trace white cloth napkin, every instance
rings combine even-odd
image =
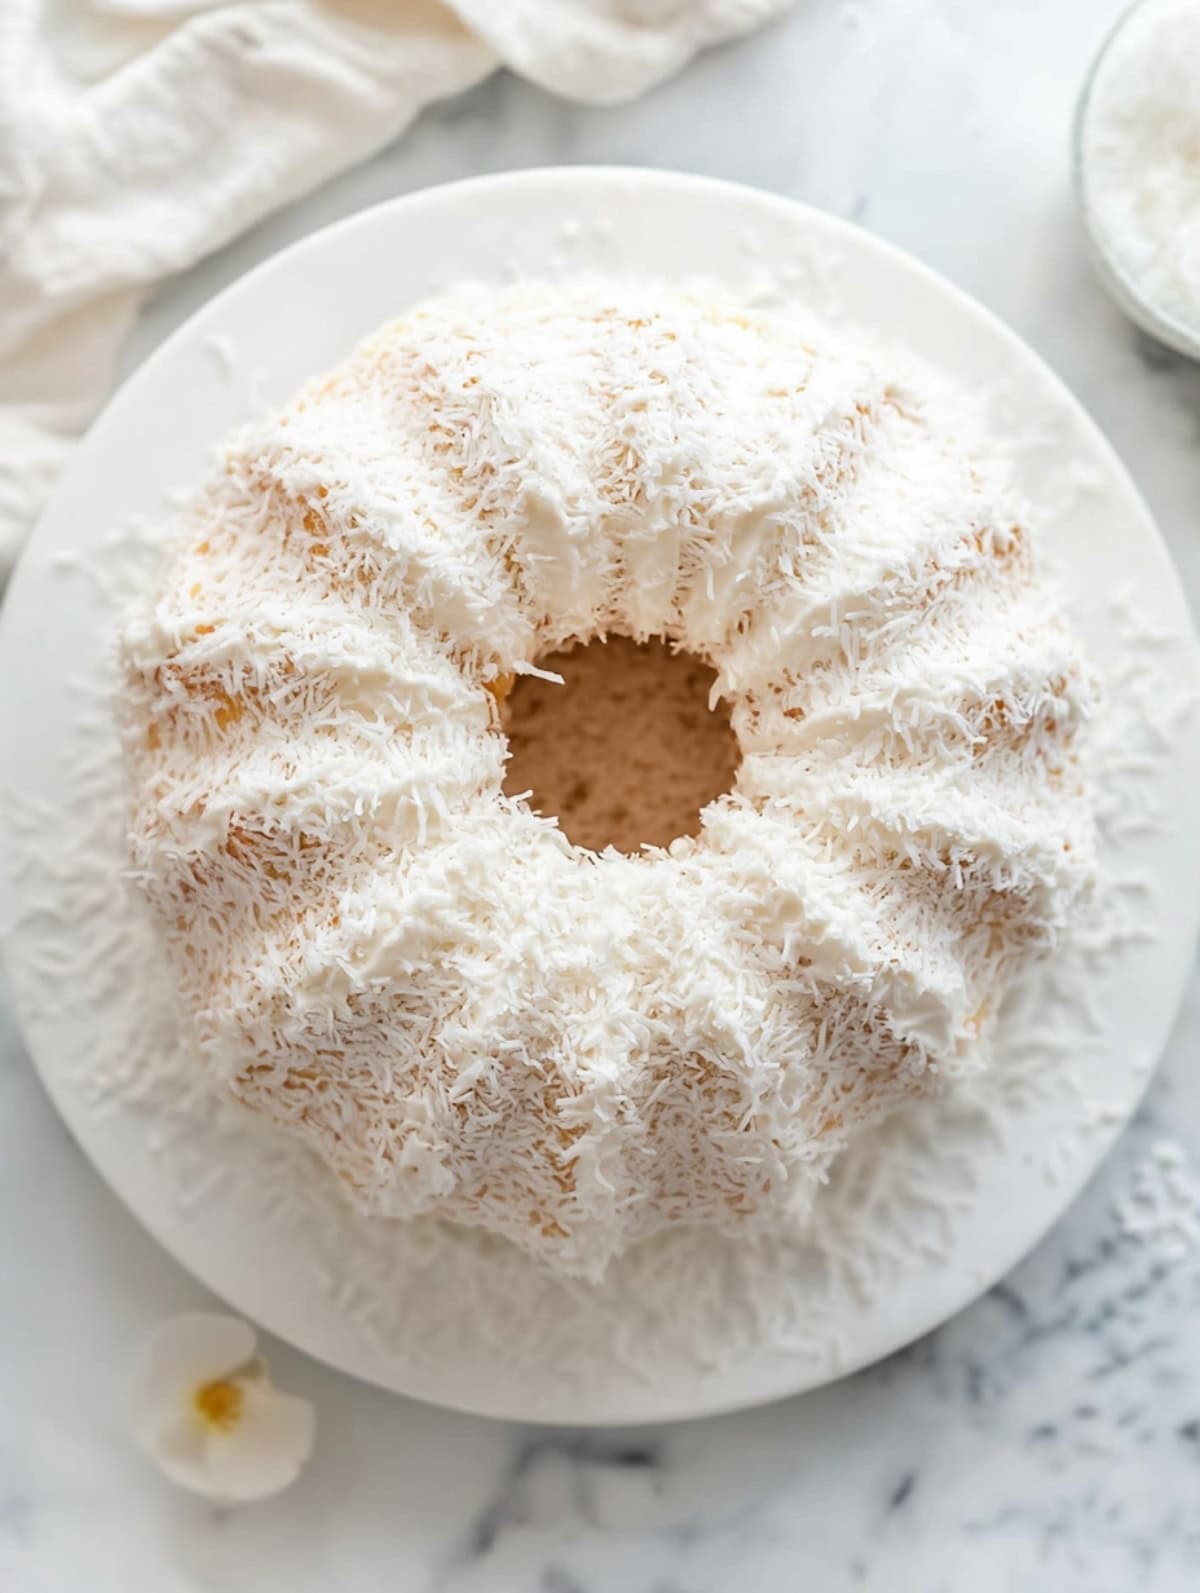
[[[675,71],[700,48],[749,30],[787,8],[792,0],[73,0],[0,0],[0,581],[29,529],[74,441],[110,388],[115,355],[146,292],[161,278],[198,260],[265,215],[396,138],[429,102],[462,91],[504,64],[554,92],[596,104],[634,97]]]

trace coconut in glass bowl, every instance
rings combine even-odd
[[[1157,340],[1194,359],[1200,359],[1200,0],[1140,0],[1122,18],[1103,46],[1083,88],[1075,121],[1074,158],[1076,192],[1093,261],[1113,297],[1134,322]]]

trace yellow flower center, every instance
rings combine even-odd
[[[228,1431],[236,1426],[241,1416],[244,1397],[240,1385],[228,1379],[218,1379],[202,1385],[196,1389],[193,1402],[196,1411],[204,1422],[222,1431]]]

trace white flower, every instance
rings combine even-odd
[[[243,1502],[268,1497],[293,1482],[312,1451],[315,1421],[310,1402],[278,1391],[269,1380],[264,1363],[255,1356],[256,1333],[245,1321],[217,1313],[186,1313],[166,1321],[155,1334],[138,1392],[134,1426],[137,1439],[175,1483],[212,1499]]]

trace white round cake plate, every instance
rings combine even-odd
[[[725,279],[757,302],[800,300],[908,345],[969,388],[989,390],[1024,433],[1018,459],[1046,544],[1068,573],[1073,618],[1096,659],[1134,669],[1150,634],[1164,678],[1186,680],[1195,672],[1196,646],[1178,580],[1147,510],[1109,446],[1049,369],[985,310],[912,259],[856,228],[800,205],[732,185],[651,171],[564,168],[473,180],[399,198],[310,237],[267,262],[213,300],[165,343],[120,391],[80,447],[15,576],[0,624],[0,738],[7,766],[2,838],[9,888],[6,964],[32,1057],[62,1115],[107,1182],[176,1259],[247,1317],[325,1361],[406,1394],[499,1417],[578,1423],[622,1423],[699,1416],[799,1392],[880,1358],[946,1319],[1009,1269],[1063,1212],[1138,1101],[1168,1034],[1190,964],[1200,907],[1200,828],[1194,821],[1200,747],[1194,722],[1179,730],[1146,798],[1158,821],[1128,829],[1115,866],[1151,891],[1154,935],[1123,941],[1079,1008],[1079,1056],[1086,1054],[1086,1089],[1032,1099],[1016,1127],[975,1152],[971,1197],[953,1206],[943,1243],[873,1297],[846,1308],[836,1326],[837,1354],[800,1356],[773,1339],[740,1344],[716,1365],[685,1357],[649,1370],[617,1355],[569,1372],[535,1355],[524,1372],[496,1373],[490,1335],[473,1334],[485,1297],[442,1345],[388,1346],[355,1296],[355,1217],[337,1239],[345,1255],[338,1288],[314,1262],[302,1231],[280,1237],[244,1183],[187,1189],[137,1103],[89,1088],[86,1062],[110,1022],[105,1000],[46,999],[47,957],[87,958],[95,926],[71,924],[71,866],[31,869],[30,858],[51,851],[67,797],[80,798],[80,697],[112,667],[115,619],[104,581],[69,576],[99,564],[116,528],[165,519],[164,498],[203,475],[214,444],[257,405],[281,400],[304,379],[339,360],[357,339],[419,298],[464,279],[502,281],[590,272]],[[1112,616],[1117,591],[1145,622],[1134,640],[1123,639]],[[113,730],[88,721],[88,757]],[[113,835],[109,869],[120,879],[120,836]]]

